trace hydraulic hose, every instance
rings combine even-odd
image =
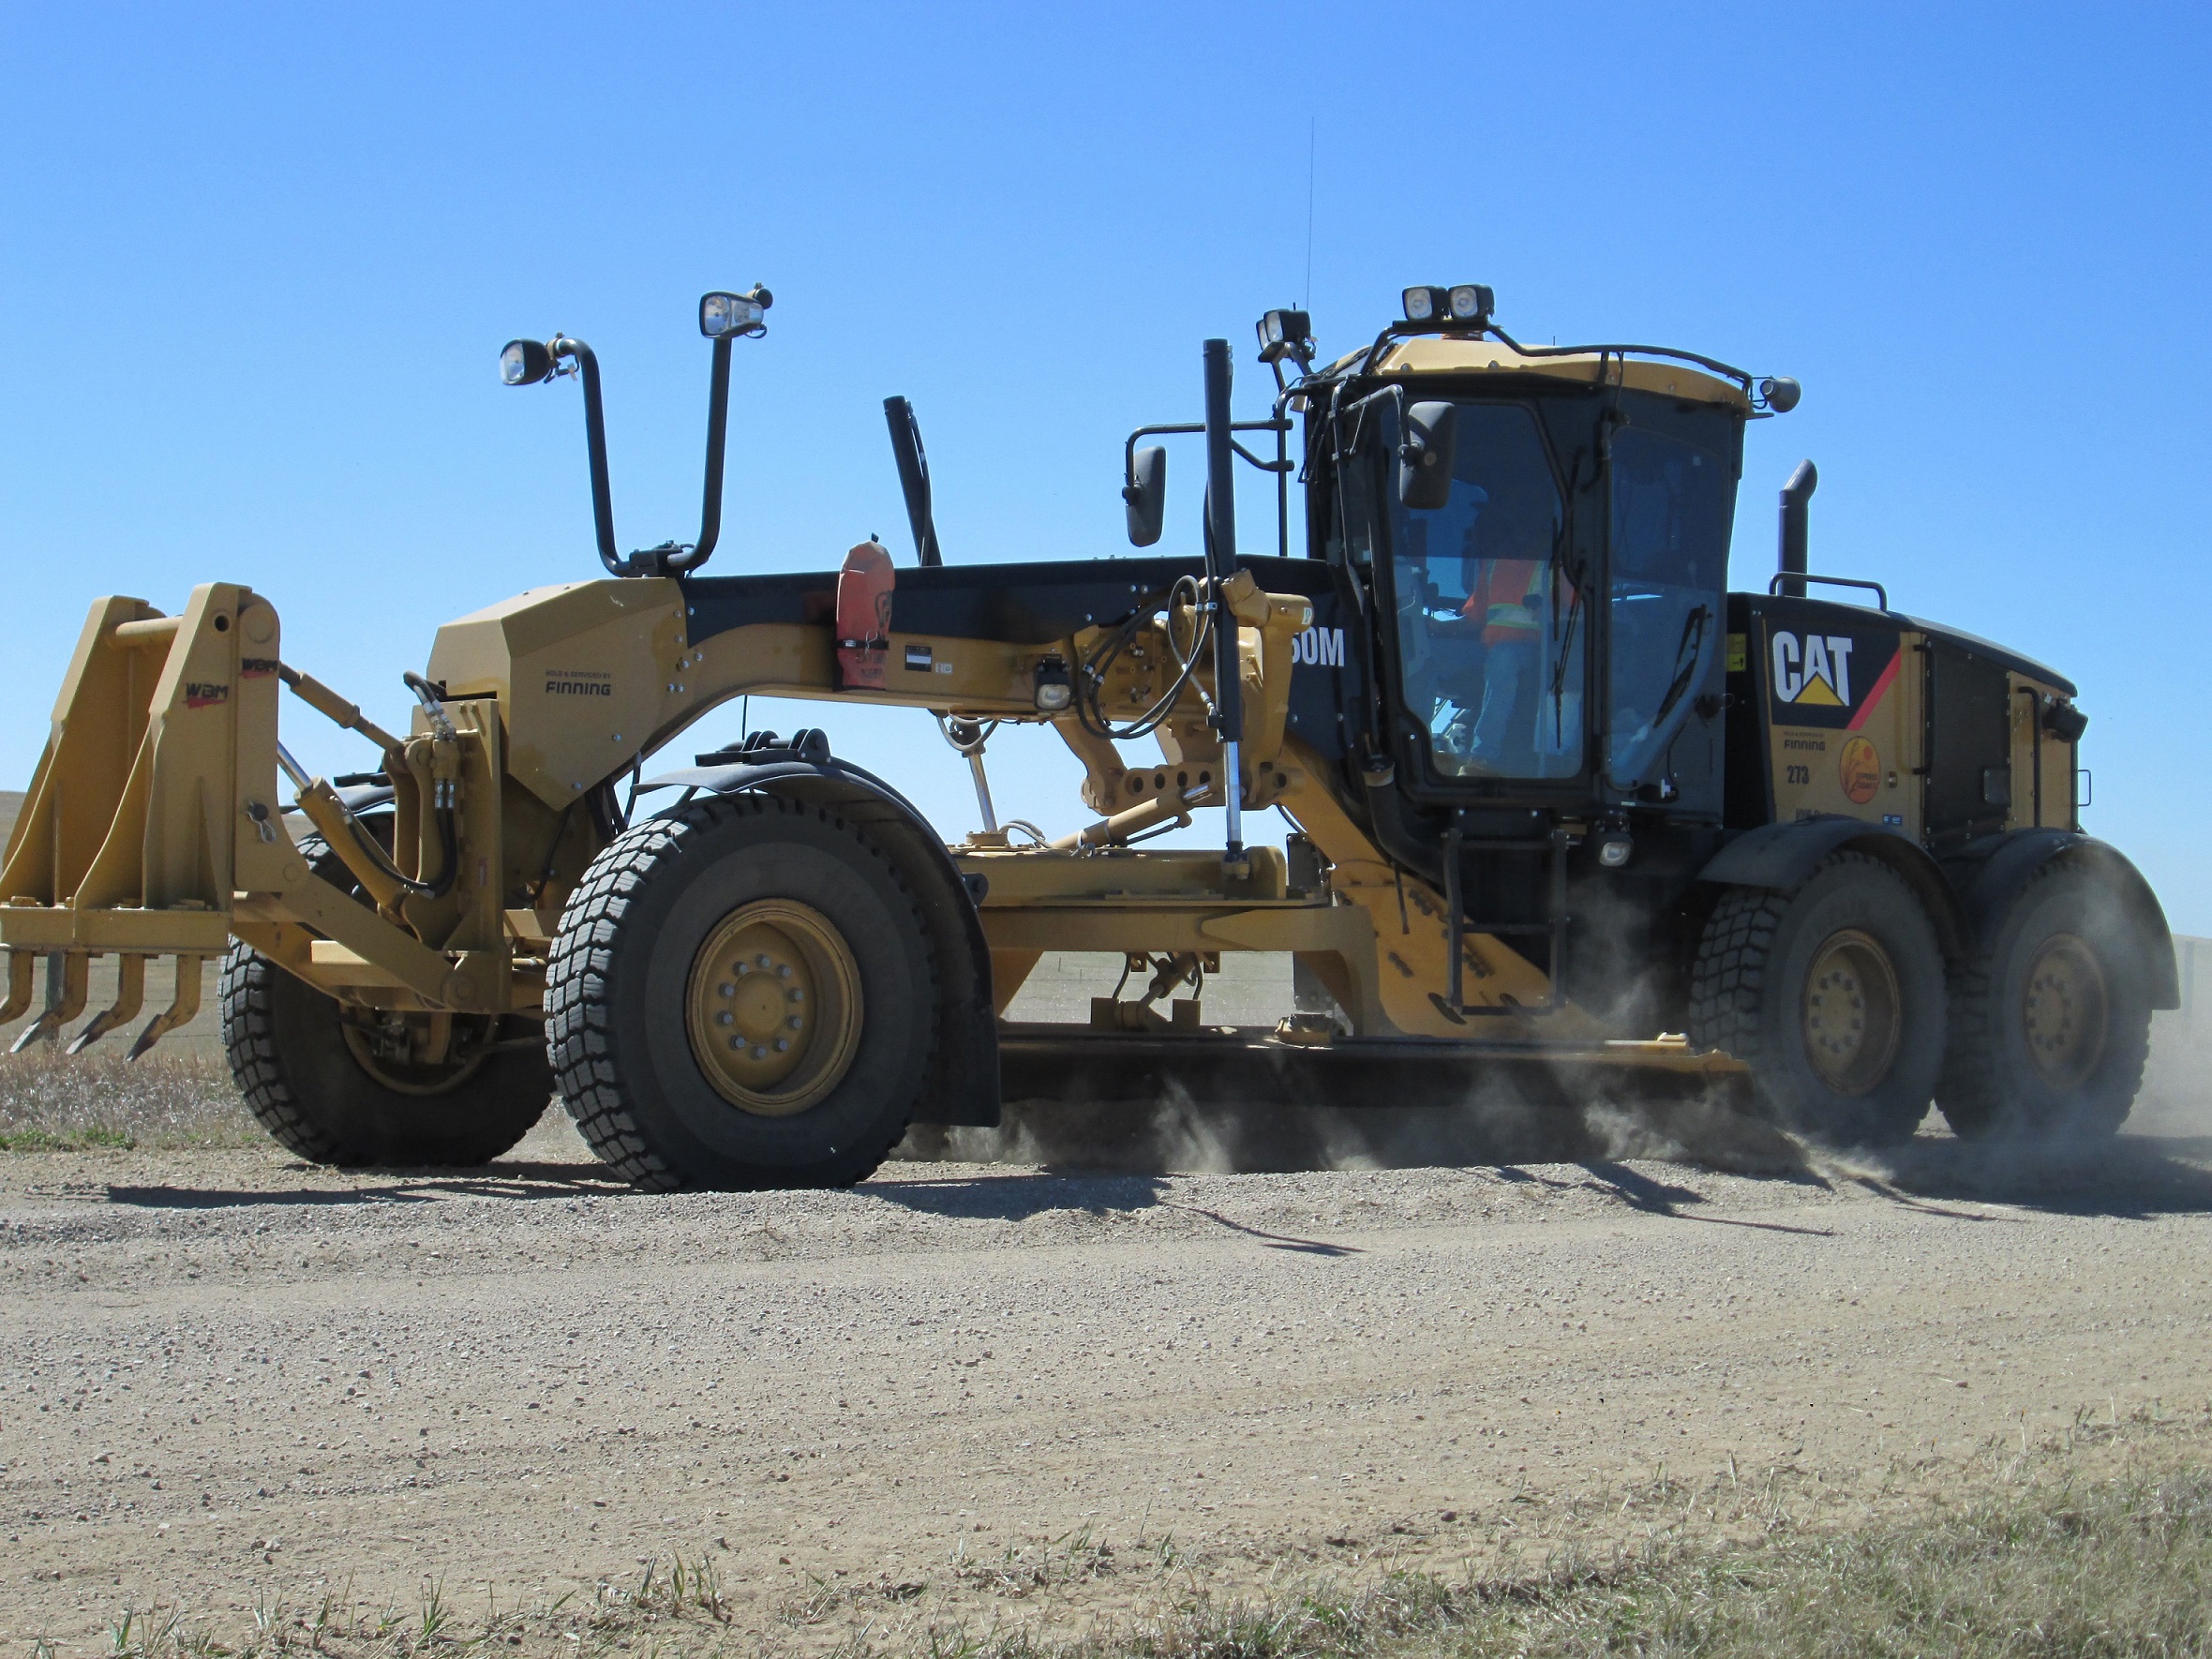
[[[1078,681],[1076,710],[1084,731],[1109,740],[1132,740],[1152,734],[1168,717],[1203,662],[1215,620],[1201,581],[1187,575],[1177,578],[1166,594],[1133,612],[1083,666]],[[1178,660],[1179,673],[1164,693],[1137,719],[1117,728],[1103,713],[1102,699],[1108,672],[1142,629],[1163,612],[1169,647]],[[1175,639],[1174,610],[1186,596],[1196,619],[1196,630],[1188,654]]]

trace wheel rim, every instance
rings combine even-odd
[[[687,992],[687,1037],[703,1074],[726,1101],[753,1114],[780,1117],[804,1111],[826,1097],[845,1075],[859,1039],[862,1007],[858,964],[839,931],[820,912],[793,900],[761,900],[743,905],[716,924],[695,956]]]
[[[1902,1022],[1902,1001],[1894,968],[1885,949],[1870,934],[1855,929],[1839,932],[1824,941],[1815,954],[1804,984],[1802,1030],[1807,1056],[1824,1083],[1838,1093],[1854,1096],[1868,1093],[1888,1078],[1898,1046]]]
[[[2070,1089],[2085,1083],[2104,1054],[2109,1005],[2103,974],[2094,952],[2075,934],[2056,934],[2046,940],[2029,968],[2022,993],[2023,1029],[2030,1060],[2044,1082],[2055,1089]]]

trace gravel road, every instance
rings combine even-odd
[[[217,1609],[279,1592],[296,1607],[344,1582],[358,1598],[411,1601],[424,1577],[507,1604],[628,1573],[648,1556],[709,1554],[740,1595],[865,1582],[895,1600],[1066,1541],[1174,1552],[1218,1572],[1377,1546],[1447,1553],[1499,1535],[1527,1506],[1652,1478],[1785,1467],[1841,1481],[2155,1402],[2190,1411],[2205,1404],[2212,1258],[2212,1138],[2130,1135],[2110,1148],[2023,1158],[1992,1175],[1954,1143],[1925,1137],[1891,1168],[1766,1164],[1758,1174],[1641,1160],[1237,1175],[1067,1174],[1003,1166],[904,1162],[852,1193],[637,1196],[608,1184],[561,1124],[549,1121],[507,1162],[466,1175],[351,1175],[293,1164],[277,1153],[21,1155],[0,1163],[0,1640],[87,1643],[124,1603],[175,1597]]]

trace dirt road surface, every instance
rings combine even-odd
[[[2049,1155],[1980,1175],[1957,1143],[1924,1139],[1893,1168],[1731,1174],[1657,1161],[1228,1175],[1069,1175],[1002,1167],[898,1163],[853,1193],[639,1196],[608,1185],[562,1127],[549,1123],[507,1163],[464,1175],[348,1175],[249,1153],[33,1155],[0,1160],[0,1640],[89,1644],[123,1606],[175,1597],[219,1610],[276,1593],[306,1606],[326,1586],[410,1606],[425,1577],[504,1605],[625,1574],[671,1550],[711,1557],[740,1595],[864,1582],[894,1600],[974,1579],[974,1562],[1033,1561],[1055,1540],[1172,1553],[1219,1575],[1377,1546],[1448,1555],[1497,1538],[1532,1505],[1652,1478],[1785,1467],[1843,1481],[2149,1404],[2204,1406],[2212,1294],[2212,1140],[2131,1135],[2102,1153]]]

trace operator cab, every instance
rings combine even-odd
[[[1304,381],[1292,396],[1306,409],[1314,550],[1372,598],[1388,693],[1371,740],[1397,766],[1412,796],[1441,804],[1517,806],[1580,815],[1666,806],[1669,819],[1721,819],[1718,735],[1704,730],[1719,715],[1727,562],[1744,421],[1756,412],[1748,378],[1628,355],[1628,349],[1521,350],[1495,337],[1486,316],[1448,334],[1390,331],[1376,346]],[[1408,451],[1448,471],[1448,487],[1403,488]]]

